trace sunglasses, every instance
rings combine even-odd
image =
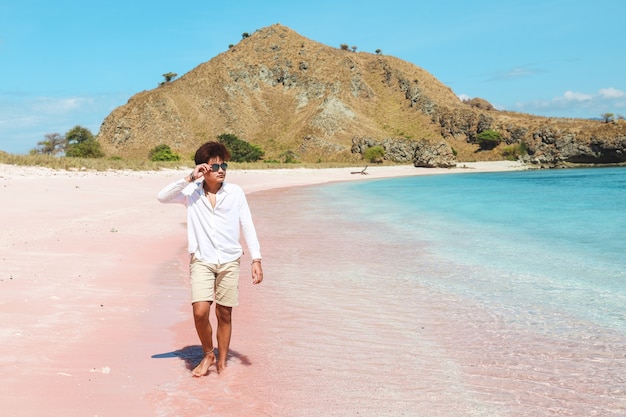
[[[226,171],[228,167],[227,163],[223,163],[221,164],[211,164],[210,166],[212,171],[216,172],[219,171],[220,168],[225,171]]]

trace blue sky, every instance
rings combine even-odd
[[[619,0],[596,2],[573,0],[514,1],[498,0],[413,0],[359,1],[319,0],[312,2],[239,0],[234,2],[201,0],[174,2],[135,0],[56,0],[0,0],[0,148],[11,153],[26,153],[49,133],[64,134],[76,125],[87,127],[96,135],[105,116],[136,93],[155,88],[168,71],[180,76],[239,42],[242,35],[279,22],[311,40],[335,47],[345,43],[365,52],[382,51],[426,69],[461,97],[482,97],[501,109],[555,117],[593,118],[607,112],[626,116],[626,23],[626,2]]]

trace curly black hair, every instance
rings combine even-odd
[[[194,160],[196,165],[207,163],[211,159],[216,157],[220,158],[224,161],[229,161],[231,157],[230,153],[224,144],[215,141],[213,142],[208,142],[199,147],[195,154]]]

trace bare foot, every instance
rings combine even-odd
[[[191,372],[194,377],[200,377],[206,375],[208,372],[210,367],[216,362],[216,357],[212,351],[205,353],[205,356],[197,367]]]

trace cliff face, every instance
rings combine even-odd
[[[191,155],[200,144],[224,133],[232,133],[244,140],[261,146],[266,152],[266,159],[278,159],[289,150],[303,160],[358,160],[367,143],[383,144],[387,152],[387,158],[397,160],[397,154],[421,166],[450,166],[456,160],[451,147],[462,149],[458,158],[497,159],[499,150],[475,153],[477,146],[472,144],[478,133],[488,129],[500,130],[507,144],[525,142],[531,154],[529,160],[544,164],[564,158],[576,163],[576,146],[581,145],[585,155],[603,155],[598,160],[624,160],[624,123],[616,123],[608,127],[599,122],[555,120],[493,110],[488,103],[478,100],[465,104],[447,87],[423,69],[393,57],[333,48],[310,40],[281,25],[273,25],[256,32],[225,52],[200,65],[177,80],[135,95],[126,104],[114,110],[103,122],[98,137],[106,153],[126,158],[146,158],[151,148],[164,143],[182,155]],[[575,146],[562,145],[570,139]]]
[[[531,146],[529,152],[524,161],[547,167],[571,166],[579,164],[587,165],[602,164],[621,164],[626,162],[626,139],[625,122],[621,122],[597,126],[577,132],[566,129],[556,129],[549,126],[542,127],[532,132]]]

